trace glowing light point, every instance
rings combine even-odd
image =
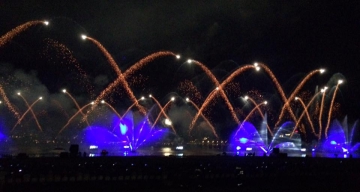
[[[66,89],[63,89],[62,92],[65,93],[67,92]]]
[[[244,99],[247,100],[250,98],[247,96],[245,96]]]
[[[174,101],[175,99],[175,97],[171,97],[171,101]]]
[[[248,139],[243,137],[239,139],[239,142],[243,144],[247,143],[248,141]]]
[[[268,102],[266,101],[264,101],[264,105],[267,105]]]
[[[187,101],[185,102],[189,102],[189,98],[184,99]]]
[[[169,126],[173,124],[172,123],[171,120],[167,119],[166,118],[164,123]]]
[[[96,102],[91,102],[91,105],[94,105],[95,103]]]
[[[101,103],[104,104],[106,102],[103,100],[101,100]]]
[[[49,22],[47,21],[42,22],[47,26],[49,25]]]
[[[20,91],[19,93],[18,91],[17,95],[21,95]]]
[[[140,99],[140,100],[144,100],[145,98],[143,95]]]
[[[320,72],[321,74],[325,72],[325,69],[320,69]]]
[[[176,55],[176,58],[179,59],[182,57],[180,55]]]
[[[81,35],[81,37],[84,41],[87,37],[86,35]]]
[[[39,97],[40,100],[44,99],[42,98],[44,97]]]
[[[258,67],[258,63],[256,61],[254,64],[255,67]]]
[[[191,64],[189,63],[192,63],[192,59],[188,59],[187,62],[187,63]]]
[[[343,80],[341,78],[339,81],[338,79],[338,84],[342,84],[343,82]]]
[[[299,98],[300,97],[295,97],[295,100],[298,100]]]
[[[219,90],[219,87],[216,87],[216,90]]]
[[[0,104],[2,104],[2,101],[0,101]]]
[[[259,71],[260,69],[260,67],[259,66],[255,66],[256,71]]]

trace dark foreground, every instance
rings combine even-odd
[[[301,158],[287,157],[247,157],[225,156],[199,156],[177,157],[141,157],[103,157],[83,158],[79,157],[55,158],[0,158],[0,191],[306,191],[360,191],[360,159]]]

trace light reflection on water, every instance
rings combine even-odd
[[[263,155],[269,156],[269,154],[265,154],[260,151],[242,151],[230,150],[226,148],[219,148],[197,147],[186,147],[185,145],[183,150],[177,150],[176,147],[170,147],[153,147],[141,148],[135,151],[125,150],[117,150],[113,148],[109,150],[107,156],[176,156],[180,157],[185,156],[221,156],[225,155],[230,156],[265,156]],[[287,151],[287,157],[314,157],[337,158],[360,158],[360,153],[355,153],[350,154],[348,153],[333,153],[315,152]],[[27,153],[31,157],[44,157],[59,156],[59,153],[49,153],[48,149],[44,150],[34,147],[30,148],[26,148],[8,150],[10,149],[0,149],[0,155],[3,156],[8,155],[15,156],[23,152]],[[101,156],[102,148],[93,150],[87,149],[85,150],[80,148],[81,157],[85,151],[86,156],[93,157]],[[64,151],[68,152],[69,147],[65,147]]]

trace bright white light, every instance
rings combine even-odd
[[[145,98],[143,95],[140,99],[140,100],[144,100]]]
[[[171,126],[169,125],[173,125],[172,124],[171,120],[167,119],[166,118],[164,123],[166,123],[164,124]]]
[[[95,103],[96,102],[91,102],[91,105],[94,105]]]
[[[62,92],[65,93],[67,92],[66,89],[63,89]]]
[[[164,152],[171,152],[171,148],[167,147],[164,147],[164,149],[163,147],[161,151]]]
[[[175,97],[171,97],[171,101],[174,101],[175,99]]]
[[[251,151],[253,149],[251,147],[247,147],[246,150],[247,151]]]
[[[266,101],[264,101],[264,103],[266,106],[268,102]]]
[[[48,24],[49,26],[49,22],[47,21],[42,22],[47,26]]]
[[[219,87],[216,87],[216,90],[219,90]]]
[[[44,97],[39,97],[40,100],[44,99],[42,98]]]
[[[131,148],[129,147],[131,146],[126,145],[122,148],[127,149]]]
[[[303,152],[307,151],[306,150],[306,148],[301,148],[300,150]]]
[[[2,102],[3,101],[0,101],[0,105]]]
[[[255,67],[258,67],[258,63],[256,61],[254,64]]]
[[[257,66],[255,67],[256,71],[259,71],[261,69],[259,68],[261,67]]]
[[[189,98],[184,99],[187,101],[185,102],[189,102]]]
[[[81,35],[81,37],[84,41],[87,37],[86,35]]]
[[[240,150],[241,148],[242,147],[238,146],[237,145],[236,150]]]
[[[106,102],[103,100],[101,100],[101,103],[104,104]]]
[[[192,59],[188,59],[187,62],[187,63],[191,64],[189,63],[192,63]]]
[[[320,72],[321,74],[325,72],[325,69],[320,69]]]
[[[176,55],[176,58],[179,59],[182,57],[180,55]]]
[[[20,91],[19,93],[18,91],[17,95],[21,95]]]
[[[182,146],[176,146],[176,150],[183,150],[184,147]]]
[[[250,98],[247,96],[245,96],[244,99],[247,100]]]
[[[338,79],[338,84],[342,84],[343,82],[343,80],[341,78],[339,81]]]
[[[90,145],[89,148],[90,149],[98,149],[98,146],[94,145]]]
[[[152,96],[150,93],[149,95],[150,99]]]
[[[298,100],[299,98],[300,97],[295,97],[295,100]]]
[[[324,91],[328,89],[328,87],[326,85],[324,88]]]

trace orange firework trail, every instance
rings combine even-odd
[[[309,114],[307,108],[304,103],[300,97],[295,97],[295,100],[298,100],[300,102],[304,109],[304,111],[310,124],[312,131],[315,135],[316,136],[315,130],[313,124],[313,123]]]
[[[265,105],[267,104],[266,100],[265,102],[263,102],[259,104],[256,105],[250,112],[246,117],[241,124],[239,128],[236,132],[235,135],[237,135],[238,131],[243,128],[243,125],[250,117],[256,110],[260,110],[259,106],[260,107],[261,105]]]
[[[138,70],[150,62],[156,59],[157,58],[167,56],[177,56],[173,53],[168,51],[161,51],[149,55],[139,61],[133,65],[128,69],[124,72],[123,77],[128,78],[132,75]],[[115,89],[123,80],[121,76],[118,76],[116,80],[111,83],[107,88],[102,91],[100,95],[97,99],[101,99],[105,97]],[[134,102],[133,105],[138,105],[138,102]]]
[[[305,110],[304,110],[298,119],[294,128],[291,134],[290,138],[292,137],[295,132],[295,131],[297,128],[300,122],[305,114]],[[319,92],[315,94],[309,102],[306,107],[306,110],[308,110],[308,109],[315,99],[321,92]],[[317,136],[315,132],[312,132],[316,135],[314,136]]]
[[[295,122],[297,121],[295,116],[289,104],[295,97],[298,93],[300,90],[304,85],[311,77],[317,73],[322,73],[324,72],[323,69],[319,69],[311,72],[307,75],[304,78],[291,94],[289,98],[288,99],[284,101],[284,105],[283,106],[277,122],[276,121],[275,127],[277,127],[282,119],[283,118],[285,109],[289,109],[288,110],[294,121]]]
[[[336,86],[335,91],[334,91],[332,99],[330,105],[328,114],[328,118],[326,127],[325,132],[325,137],[327,140],[327,134],[330,124],[331,117],[333,109],[332,110],[334,103],[335,99],[337,91],[338,91],[339,85],[344,81],[340,80],[339,80],[337,85]]]
[[[101,102],[102,104],[106,104],[119,118],[122,118],[120,114],[118,113],[114,107],[107,102],[103,100]]]
[[[56,105],[54,106],[57,106],[61,112],[63,112],[64,115],[68,118],[69,118],[69,116],[67,112],[66,112],[62,106],[59,101],[55,100],[50,101],[52,102]]]
[[[319,120],[319,133],[318,137],[319,141],[321,139],[322,129],[322,121],[323,107],[326,93],[326,89],[328,88],[324,88],[323,91],[323,93],[320,107]]]
[[[143,106],[139,105],[125,78],[118,66],[117,64],[110,54],[99,42],[94,39],[90,37],[86,37],[84,38],[88,39],[96,45],[102,52],[107,59],[109,64],[110,64],[115,71],[118,76],[119,82],[120,83],[122,84],[130,98],[135,104],[136,106],[143,115],[146,115],[146,112]],[[108,94],[109,94],[116,85],[114,85],[114,82],[109,86],[96,98],[95,103],[96,104],[97,104]]]
[[[219,138],[216,132],[214,127],[206,117],[201,113],[201,116],[210,127],[214,135],[215,136],[217,137],[215,138]],[[191,103],[197,110],[198,111],[199,111],[199,107],[191,100],[187,98],[186,101]]]
[[[8,32],[4,35],[0,37],[0,47],[4,46],[7,43],[13,39],[13,38],[21,33],[30,27],[35,25],[42,24],[48,25],[48,22],[46,21],[30,21],[16,27],[10,31]]]
[[[270,69],[265,65],[261,63],[257,63],[254,65],[258,66],[257,65],[264,69],[270,77],[278,91],[284,103],[286,104],[288,101],[282,88],[276,77]],[[296,122],[296,118],[292,110],[289,105],[284,105],[289,112],[294,121]],[[279,121],[275,124],[275,129],[276,127],[280,120],[277,120]]]
[[[135,72],[143,67],[152,61],[160,57],[171,56],[176,56],[173,52],[167,51],[160,51],[149,55],[139,61],[126,70],[124,73],[125,78],[128,78],[135,73]]]
[[[255,101],[255,100],[248,96],[245,96],[248,98],[246,99],[250,101],[254,104],[253,105],[257,106],[258,105]],[[256,109],[257,109],[260,114],[260,115],[264,120],[264,115],[260,109],[259,107],[255,108]],[[273,134],[268,124],[267,123],[267,128],[271,135],[272,137],[273,135]]]
[[[188,60],[192,62],[193,62],[201,68],[213,82],[215,85],[215,86],[219,88],[220,95],[224,100],[235,122],[240,123],[239,119],[237,117],[233,107],[224,91],[222,87],[217,79],[209,69],[203,64],[195,60]]]
[[[230,82],[238,75],[250,69],[254,69],[256,67],[252,65],[246,65],[244,66],[239,68],[228,76],[216,89],[211,92],[205,100],[195,116],[194,117],[190,125],[189,130],[190,131],[192,130],[198,118],[204,109],[208,106],[210,102],[216,95],[216,91],[222,87],[226,86],[229,82]],[[235,123],[239,123],[241,122],[237,122]]]
[[[32,109],[32,108],[38,101],[42,100],[42,97],[39,98],[30,105],[29,104],[24,97],[20,94],[18,94],[24,101],[26,104],[28,108],[20,118],[14,126],[12,130],[11,130],[12,132],[15,128],[22,120],[29,111],[31,112],[34,118],[37,125],[41,132],[42,132],[42,129],[35,114]]]
[[[152,129],[155,125],[159,119],[162,114],[165,118],[166,118],[170,120],[170,119],[166,113],[165,112],[166,109],[171,102],[173,102],[173,99],[169,100],[165,105],[166,106],[162,107],[161,106],[157,99],[154,98],[156,97],[150,96],[156,103],[157,105],[160,109],[161,110],[158,115],[151,128]],[[176,134],[176,132],[173,126],[174,125],[170,125],[170,126],[175,134]]]
[[[121,117],[121,118],[125,117],[128,112],[134,107],[136,103],[135,102],[129,107],[128,108],[125,112]],[[136,101],[139,102],[141,100],[143,100],[143,98],[141,98]]]
[[[94,88],[90,83],[88,76],[85,71],[81,67],[79,63],[75,57],[73,55],[72,51],[67,47],[63,44],[55,40],[48,38],[44,39],[45,45],[44,50],[40,54],[50,62],[55,63],[60,63],[61,64],[74,66],[80,75],[80,78],[77,78],[83,87],[86,87],[87,90],[90,95],[91,99],[95,96],[94,92]],[[54,52],[55,50],[55,54],[56,62],[53,57]]]
[[[9,109],[15,116],[18,119],[20,119],[20,115],[19,114],[12,105],[8,99],[6,95],[4,90],[3,89],[1,85],[0,86],[0,93],[3,98],[6,105]]]
[[[73,119],[87,107],[91,105],[94,105],[94,102],[90,102],[92,103],[87,104],[78,110],[68,121],[62,128],[59,132],[58,134],[60,134],[70,123]]]
[[[63,92],[69,96],[75,104],[78,110],[80,110],[80,108],[79,104],[78,103],[72,95],[64,89]],[[83,114],[83,116],[85,119],[86,124],[89,126],[90,126],[86,116],[81,110],[80,112],[82,116]]]

